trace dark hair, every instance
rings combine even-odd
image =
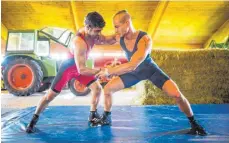
[[[96,27],[103,28],[105,26],[105,22],[102,16],[97,12],[90,12],[90,14],[89,12],[85,18],[85,22],[84,20],[85,24],[86,25],[87,25],[92,28]]]

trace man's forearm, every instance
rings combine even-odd
[[[135,70],[136,66],[135,64],[129,63],[124,63],[126,64],[122,64],[118,66],[112,68],[108,68],[108,73],[111,75],[121,75],[132,71]]]
[[[92,76],[97,74],[100,70],[101,69],[93,69],[85,67],[80,69],[80,74],[83,75]]]

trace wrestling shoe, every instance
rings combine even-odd
[[[34,128],[39,118],[39,116],[35,114],[34,114],[32,119],[28,125],[26,129],[26,132],[29,133],[34,133],[35,132],[35,128]]]
[[[88,121],[92,123],[93,122],[97,119],[101,118],[100,117],[99,113],[96,111],[98,110],[94,111],[90,111],[89,118],[88,116]]]
[[[112,124],[111,116],[111,112],[104,112],[102,116],[98,119],[96,119],[94,123],[97,124],[99,124],[103,126],[103,125],[107,125],[111,126]]]
[[[191,128],[187,134],[195,135],[206,136],[207,134],[207,133],[204,128],[195,121],[191,122],[190,121],[191,127]]]

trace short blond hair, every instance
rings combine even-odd
[[[120,23],[123,23],[132,17],[130,15],[127,11],[128,10],[120,10],[122,11],[118,11],[113,17],[114,18],[119,15],[123,15],[122,16],[120,19]]]

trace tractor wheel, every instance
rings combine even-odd
[[[14,95],[19,96],[27,96],[32,94],[38,91],[40,87],[43,77],[43,73],[40,66],[39,65],[36,61],[26,58],[20,57],[21,58],[17,58],[9,62],[6,66],[3,72],[3,77],[5,86],[8,91]]]
[[[78,80],[74,79],[73,79],[69,81],[69,86],[70,90],[74,95],[79,96],[84,96],[90,93],[91,90],[84,85],[79,82]]]
[[[48,89],[49,89],[50,85],[50,83],[43,83],[40,87],[38,91],[36,92],[42,92]]]

